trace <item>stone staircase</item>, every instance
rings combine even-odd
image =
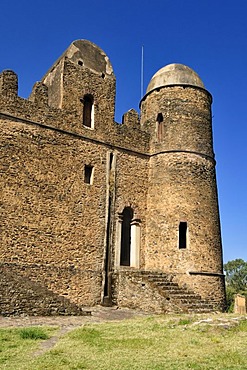
[[[170,274],[155,272],[141,271],[139,274],[144,283],[149,283],[152,287],[152,289],[156,289],[163,298],[164,300],[164,307],[167,307],[168,311],[170,307],[171,312],[180,313],[205,313],[215,311],[215,306],[211,303],[204,299],[202,297],[186,287],[180,287],[177,282],[173,282],[174,276]]]

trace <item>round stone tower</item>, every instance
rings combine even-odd
[[[224,280],[222,262],[222,249],[215,169],[215,163],[212,139],[212,126],[211,109],[212,97],[197,74],[189,67],[179,64],[171,64],[159,70],[152,78],[149,84],[145,95],[141,101],[141,124],[144,130],[148,131],[151,137],[150,148],[151,152],[149,174],[149,188],[147,204],[147,218],[145,264],[145,269],[171,273],[179,284],[188,286],[203,297],[215,302],[215,306],[222,308],[224,304]]]

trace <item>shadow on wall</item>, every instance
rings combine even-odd
[[[0,308],[0,315],[7,316],[24,314],[31,315],[41,315],[45,316],[49,315],[90,315],[90,312],[82,309],[74,303],[70,302],[70,300],[53,292],[45,287],[41,283],[35,282],[26,276],[26,272],[25,268],[12,264],[2,264],[0,267],[0,293],[1,297]]]

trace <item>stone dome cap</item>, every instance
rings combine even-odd
[[[203,83],[197,73],[187,66],[180,64],[170,64],[157,71],[151,79],[146,91],[146,94],[155,89],[161,87],[171,85],[189,85],[196,86],[201,88],[205,88]]]
[[[61,61],[67,59],[73,63],[82,67],[84,67],[98,74],[106,75],[106,76],[115,78],[112,66],[109,58],[104,51],[95,44],[87,40],[81,39],[83,40],[77,40],[73,41],[64,53],[56,61],[46,74],[43,79],[44,82],[46,78],[61,62]]]
[[[108,57],[102,49],[95,44],[87,40],[77,40],[73,42],[65,52],[64,55],[73,62],[80,65],[90,69],[96,72],[102,72],[108,75],[113,75],[113,69],[110,61]]]

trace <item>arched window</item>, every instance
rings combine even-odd
[[[131,223],[133,216],[133,211],[131,207],[125,207],[122,214],[122,224],[121,239],[120,260],[120,265],[126,266],[130,266],[130,257],[131,237]]]
[[[158,113],[156,121],[157,123],[157,137],[158,141],[162,141],[163,137],[163,117],[162,113]]]
[[[88,95],[85,95],[82,101],[83,101],[83,125],[90,128],[94,128],[94,100],[92,95],[86,94]]]

